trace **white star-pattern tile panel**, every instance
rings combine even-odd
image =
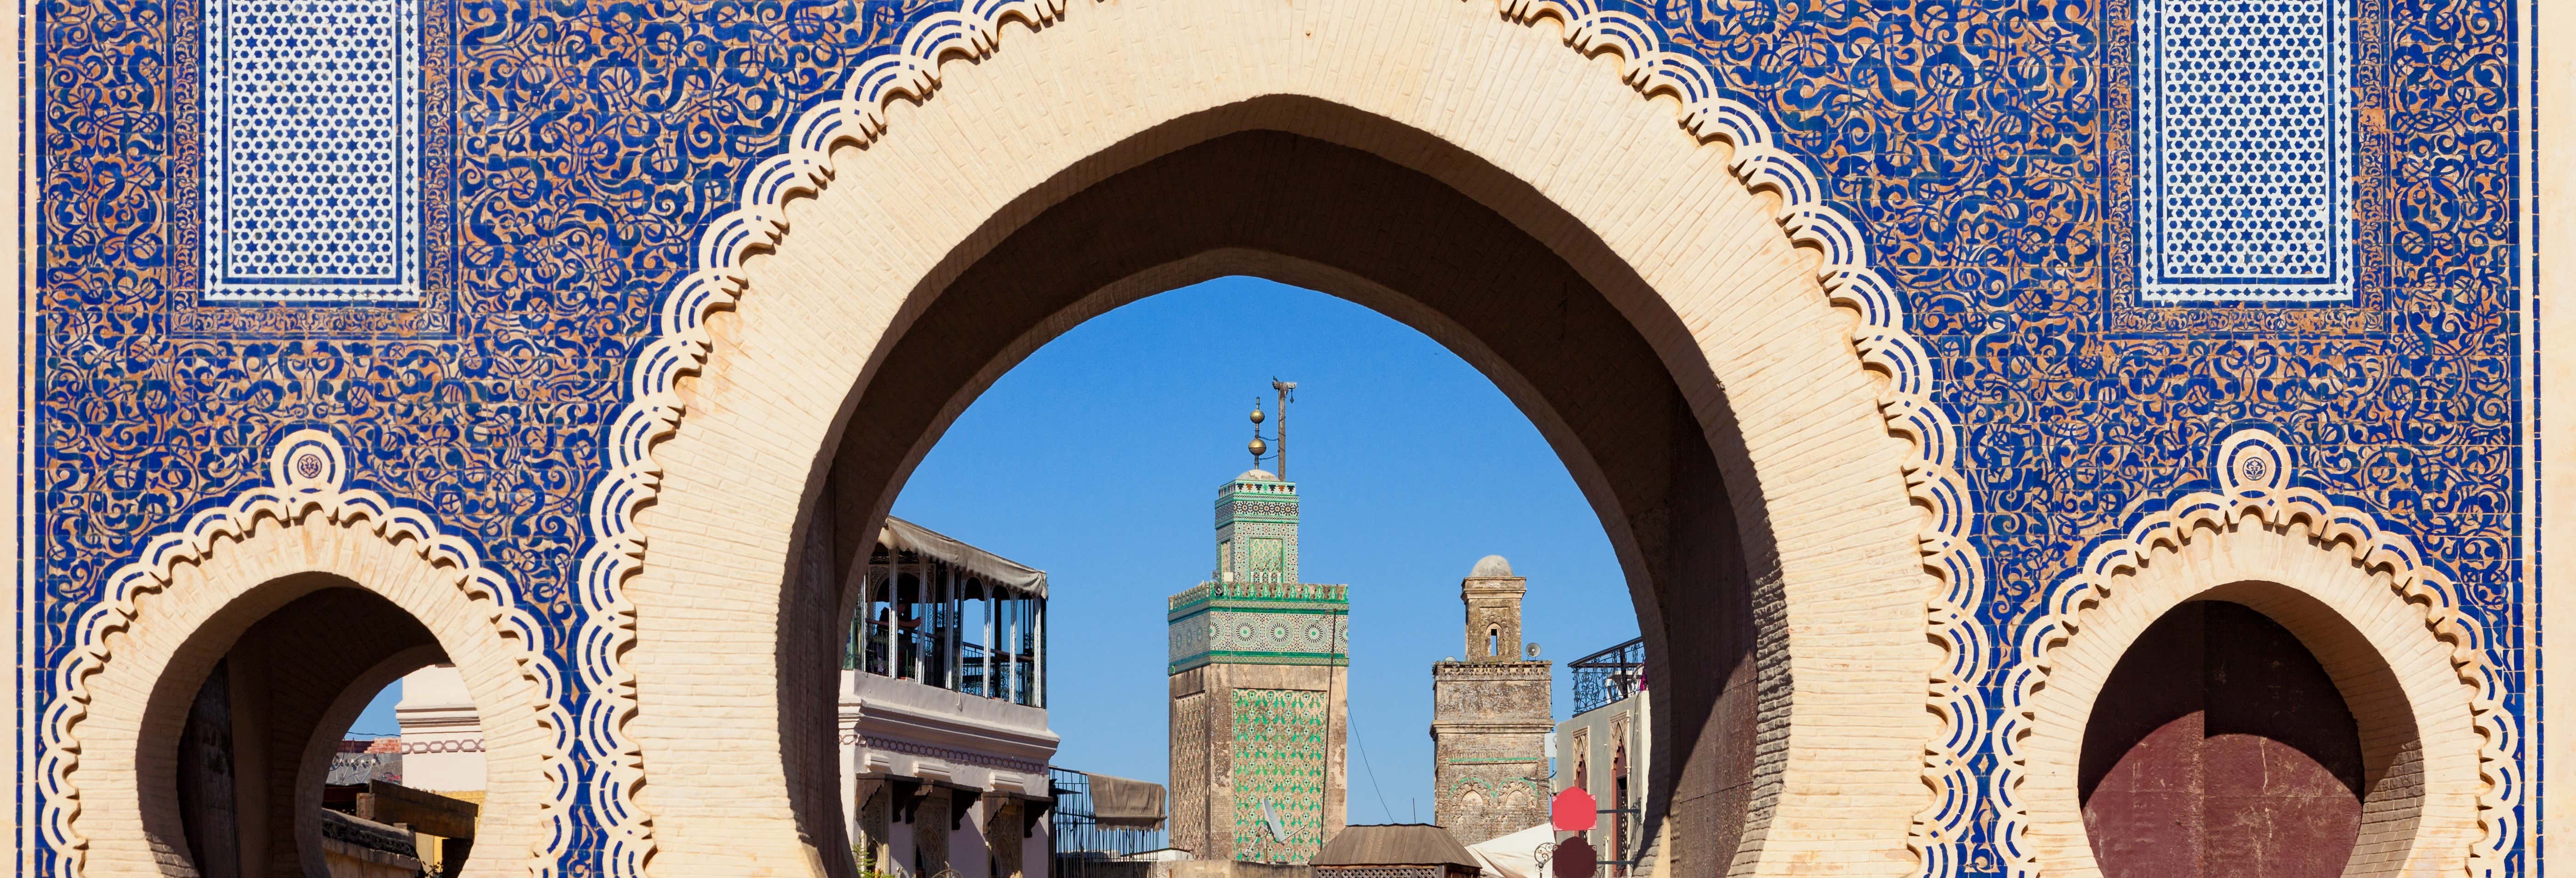
[[[417,0],[206,0],[203,53],[204,185],[203,295],[208,301],[369,302],[417,300],[421,286],[421,115],[420,12]]]
[[[2137,193],[2141,297],[2159,304],[2225,301],[2340,302],[2353,297],[2353,171],[2352,12],[2349,0],[2137,0]]]

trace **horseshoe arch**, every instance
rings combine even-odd
[[[882,515],[911,467],[982,388],[1050,337],[1122,303],[1208,277],[1255,273],[1358,300],[1427,332],[1492,377],[1554,444],[1602,517],[1629,577],[1657,682],[1656,812],[1675,869],[1800,874],[1945,873],[1947,836],[1966,816],[1952,757],[1979,735],[1967,687],[1984,653],[1965,618],[1982,588],[1947,419],[1928,399],[1929,368],[1846,221],[1819,204],[1811,176],[1769,145],[1761,123],[1614,16],[1552,4],[1322,2],[1257,6],[1078,1],[979,5],[925,24],[897,55],[854,73],[848,95],[797,122],[792,152],[765,162],[743,189],[745,207],[709,227],[695,272],[666,298],[660,337],[639,357],[633,402],[616,428],[601,509],[602,576],[634,610],[624,663],[638,707],[619,731],[654,773],[632,789],[651,822],[657,874],[738,874],[755,868],[846,870],[830,795],[828,723],[811,721],[829,690],[820,657],[839,583],[799,582],[790,559]],[[746,669],[744,655],[782,657],[778,668]]]

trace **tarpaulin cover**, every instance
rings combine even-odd
[[[1555,843],[1557,833],[1549,824],[1540,824],[1523,830],[1497,837],[1467,848],[1470,853],[1482,861],[1485,873],[1502,878],[1541,878],[1546,870],[1537,853],[1542,846]]]
[[[1165,788],[1160,784],[1099,774],[1088,774],[1090,793],[1096,824],[1103,827],[1150,829],[1161,827],[1165,819]]]
[[[906,553],[961,569],[989,583],[1034,597],[1045,598],[1047,591],[1046,573],[1003,558],[959,540],[899,518],[888,516],[881,531],[880,543],[891,551]]]

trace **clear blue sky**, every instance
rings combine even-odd
[[[1504,554],[1530,582],[1524,633],[1557,663],[1557,718],[1568,712],[1564,661],[1636,635],[1635,615],[1599,521],[1537,430],[1488,379],[1426,336],[1363,307],[1315,292],[1249,278],[1225,278],[1146,299],[1083,324],[1024,361],[972,405],[934,449],[899,496],[896,514],[1050,573],[1050,723],[1063,740],[1057,765],[1160,782],[1167,779],[1164,598],[1205,578],[1214,549],[1210,511],[1216,487],[1249,466],[1247,412],[1274,375],[1301,384],[1291,422],[1289,469],[1303,496],[1302,571],[1306,580],[1352,586],[1350,815],[1353,823],[1404,821],[1430,818],[1429,664],[1464,651],[1458,581],[1481,555]],[[379,699],[355,725],[356,732],[393,732],[390,697]]]

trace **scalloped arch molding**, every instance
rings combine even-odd
[[[1925,634],[1943,649],[1927,680],[1927,708],[1940,719],[1938,732],[1925,746],[1923,776],[1930,793],[1907,833],[1925,875],[1957,874],[1966,855],[1959,847],[1982,796],[1970,759],[1989,733],[1977,682],[1988,673],[1989,635],[1975,621],[1987,577],[1986,565],[1967,537],[1976,513],[1961,467],[1954,420],[1931,398],[1935,373],[1927,349],[1909,333],[1901,299],[1872,266],[1857,224],[1826,203],[1815,172],[1779,147],[1763,111],[1720,94],[1718,77],[1696,58],[1666,50],[1656,26],[1624,13],[1570,0],[1501,0],[1498,13],[1529,27],[1554,19],[1571,51],[1616,58],[1621,78],[1644,98],[1668,97],[1679,103],[1679,126],[1700,140],[1723,140],[1735,148],[1731,169],[1745,185],[1780,197],[1776,219],[1789,239],[1822,255],[1816,277],[1833,303],[1860,316],[1851,338],[1865,367],[1889,378],[1879,402],[1890,433],[1908,440],[1913,451],[1904,476],[1917,504],[1930,511],[1918,537],[1923,565],[1942,585],[1925,596]],[[631,678],[619,659],[633,635],[633,610],[620,588],[646,564],[646,544],[635,515],[659,493],[662,472],[651,448],[675,432],[686,408],[677,384],[704,366],[716,341],[706,322],[744,293],[743,261],[783,239],[786,201],[831,185],[830,151],[841,144],[865,146],[886,134],[889,102],[925,99],[939,87],[942,63],[999,52],[1003,27],[1014,20],[1037,29],[1058,21],[1077,0],[969,0],[961,10],[930,16],[907,31],[893,51],[851,72],[837,98],[816,106],[792,123],[787,150],[756,165],[740,187],[740,205],[709,222],[696,241],[696,268],[666,292],[629,376],[628,401],[604,432],[609,473],[592,493],[587,524],[594,540],[581,561],[578,596],[587,613],[575,645],[585,685],[607,696],[589,699],[579,725],[591,753],[612,754],[589,794],[620,843],[607,866],[612,875],[637,875],[650,849],[650,819],[633,804],[641,754],[624,727],[634,710]]]
[[[2029,741],[2041,720],[2037,705],[2061,652],[2087,633],[2079,618],[2086,610],[2123,597],[2161,557],[2197,576],[2209,564],[2195,557],[2175,557],[2197,542],[2219,542],[2242,521],[2300,536],[2327,552],[2338,552],[2365,575],[2381,577],[2398,602],[2410,609],[2415,636],[2438,645],[2450,673],[2469,691],[2467,723],[2478,739],[2427,743],[2427,751],[2452,747],[2475,752],[2474,839],[2464,852],[2437,852],[2434,857],[2461,856],[2467,875],[2503,875],[2507,853],[2520,833],[2514,807],[2524,793],[2518,757],[2523,739],[2520,721],[2503,704],[2505,689],[2488,650],[2496,648],[2474,618],[2459,612],[2459,589],[2403,534],[2386,527],[2374,513],[2298,483],[2296,457],[2278,437],[2264,429],[2246,427],[2220,440],[2211,457],[2212,476],[2203,489],[2178,491],[2170,498],[2148,498],[2126,527],[2096,544],[2080,566],[2045,595],[2046,617],[2024,630],[2003,676],[2007,701],[1995,729],[1997,845],[2009,855],[2012,875],[2041,874],[2047,867],[2029,836],[2035,819],[2021,792],[2036,770],[2028,762]],[[2063,836],[2080,834],[2080,815],[2050,814]],[[2381,653],[2402,654],[2411,644],[2374,637]]]
[[[830,185],[829,153],[836,145],[873,143],[886,134],[889,104],[938,90],[944,63],[999,53],[1006,24],[1016,20],[1038,31],[1103,0],[958,0],[958,8],[908,25],[889,51],[850,71],[837,96],[793,120],[784,149],[742,175],[738,204],[699,230],[691,271],[661,296],[627,374],[622,405],[601,435],[605,473],[591,488],[572,600],[580,618],[570,638],[537,625],[513,585],[420,508],[347,485],[348,459],[332,436],[310,430],[287,437],[271,455],[270,480],[154,536],[136,558],[108,577],[104,599],[72,622],[68,649],[50,681],[54,697],[30,734],[38,739],[20,795],[35,810],[27,833],[58,876],[82,873],[78,734],[95,697],[86,686],[112,657],[111,636],[138,623],[136,598],[169,587],[174,571],[209,557],[208,550],[287,521],[324,521],[364,531],[457,576],[457,589],[491,610],[490,629],[524,652],[514,659],[544,698],[541,720],[556,736],[549,754],[550,816],[532,868],[643,876],[654,844],[651,819],[633,803],[643,766],[626,726],[638,709],[632,678],[619,659],[634,640],[635,611],[620,592],[646,564],[646,541],[634,518],[662,488],[652,447],[675,434],[684,409],[677,383],[705,365],[717,339],[706,322],[743,296],[746,254],[781,240],[785,201]],[[1720,95],[1717,76],[1694,57],[1669,50],[1657,25],[1588,0],[1491,0],[1501,18],[1535,29],[1558,26],[1569,51],[1611,58],[1620,79],[1646,99],[1673,99],[1684,131],[1734,146],[1732,168],[1745,184],[1777,194],[1783,233],[1823,256],[1817,276],[1834,303],[1859,315],[1851,340],[1869,368],[1889,378],[1881,403],[1889,432],[1912,443],[1906,483],[1927,514],[1919,539],[1923,563],[1940,584],[1926,594],[1924,632],[1942,651],[1925,681],[1924,705],[1939,721],[1924,749],[1925,805],[1907,831],[1924,875],[1996,870],[2035,875],[2042,867],[2019,841],[2030,816],[2018,797],[2031,694],[2049,674],[2049,654],[2074,633],[2075,614],[2115,576],[2208,523],[2253,519],[2325,533],[2424,610],[2427,634],[2453,648],[2458,677],[2473,691],[2485,788],[2478,793],[2482,835],[2467,858],[2471,873],[2489,872],[2537,812],[2536,778],[2522,778],[2526,733],[2495,669],[2514,644],[2491,642],[2458,608],[2460,595],[2405,535],[2391,532],[2370,510],[2284,482],[2286,453],[2244,470],[2237,452],[2276,446],[2249,440],[2222,452],[2216,488],[2142,500],[2149,508],[2093,548],[2083,568],[2044,591],[2045,618],[2008,644],[1977,622],[1989,586],[1987,564],[1968,537],[1977,512],[1954,419],[1935,402],[1931,353],[1909,331],[1902,298],[1872,267],[1858,224],[1826,203],[1816,172],[1776,145],[1766,112]],[[1984,818],[2010,862],[1969,864],[1961,839]],[[588,808],[606,831],[603,849],[573,849],[566,812]],[[597,770],[578,774],[563,764],[576,749],[598,759]],[[319,453],[318,475],[288,462],[302,451]],[[1481,6],[1489,0],[1380,0]],[[1970,760],[1990,757],[2001,762],[1980,773]]]
[[[72,625],[74,645],[55,672],[55,695],[40,724],[44,745],[35,781],[45,793],[37,827],[57,876],[83,875],[89,842],[77,825],[84,812],[76,780],[81,760],[81,727],[92,709],[91,678],[108,669],[119,655],[114,635],[154,622],[141,606],[143,598],[174,586],[179,567],[205,565],[228,547],[239,546],[267,531],[315,519],[383,541],[385,547],[417,557],[468,601],[483,618],[457,620],[487,628],[532,689],[533,720],[544,728],[540,759],[554,792],[538,806],[543,824],[526,859],[530,874],[554,875],[571,839],[565,823],[573,789],[566,782],[564,692],[556,665],[547,658],[546,631],[523,607],[517,588],[504,576],[483,563],[480,553],[463,539],[448,534],[428,514],[366,489],[348,487],[353,464],[341,440],[329,432],[307,428],[282,437],[269,454],[268,485],[249,489],[150,540],[140,554],[110,577],[104,598]],[[278,577],[302,570],[275,570]]]

